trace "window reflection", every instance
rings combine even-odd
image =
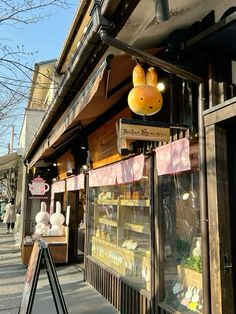
[[[163,176],[162,193],[162,202],[164,229],[164,302],[173,309],[183,313],[202,313],[202,269],[200,224],[199,191],[198,172],[187,173]]]
[[[151,290],[151,266],[150,261],[151,255],[150,230],[150,159],[145,159],[143,175],[140,180],[124,184],[119,184],[103,186],[90,187],[89,227],[89,254],[94,258],[126,278],[129,281],[140,289]]]

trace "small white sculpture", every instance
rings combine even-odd
[[[48,234],[49,228],[49,224],[48,226],[50,216],[48,212],[46,211],[47,207],[45,202],[41,202],[41,207],[40,212],[37,213],[35,217],[36,224],[35,229],[35,233],[38,235],[43,236],[47,236]]]
[[[52,236],[56,235],[56,236],[60,235],[64,235],[63,226],[63,224],[65,220],[65,218],[63,214],[61,214],[61,205],[59,201],[57,201],[56,204],[56,212],[53,214],[52,214],[50,218],[50,222],[52,226],[50,230],[49,231],[49,235],[53,235]]]
[[[201,257],[202,252],[201,251],[201,242],[202,241],[198,240],[196,241],[196,245],[192,252],[192,255],[195,257]]]

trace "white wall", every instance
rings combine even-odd
[[[33,109],[25,109],[25,115],[24,119],[20,136],[19,144],[22,156],[23,155],[24,155],[31,143],[33,137],[40,125],[43,117],[45,113],[45,110]]]

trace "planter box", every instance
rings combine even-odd
[[[198,287],[196,288],[202,289],[202,273],[200,273],[194,270],[178,265],[177,268],[178,275],[179,281],[180,282],[185,286],[189,287],[190,286]]]

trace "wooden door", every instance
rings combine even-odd
[[[230,220],[233,211],[230,207],[229,180],[232,170],[228,162],[229,146],[230,141],[228,141],[229,132],[227,122],[214,123],[214,119],[205,127],[206,135],[206,147],[207,169],[208,210],[209,224],[209,243],[210,265],[211,306],[211,313],[218,314],[231,314],[235,313],[233,278],[233,272],[232,249],[232,236]]]

